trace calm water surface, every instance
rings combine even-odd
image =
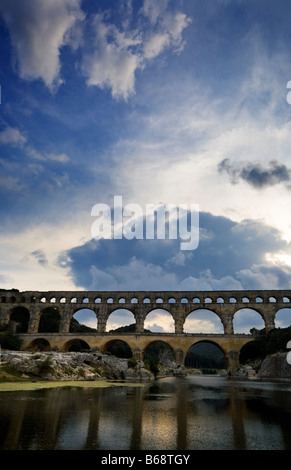
[[[140,450],[194,450],[241,449],[270,450],[291,449],[291,383],[254,382],[248,381],[232,381],[216,377],[189,377],[183,378],[172,378],[160,379],[153,384],[142,387],[85,388],[69,387],[21,392],[0,392],[0,450]]]

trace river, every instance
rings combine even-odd
[[[118,386],[105,388],[79,387],[68,387],[0,393],[0,450],[147,450],[291,450],[291,381],[281,383],[244,380],[236,381],[218,377],[196,376],[188,376],[184,378],[175,377],[160,379],[152,384],[140,387],[130,386]]]

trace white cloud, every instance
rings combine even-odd
[[[215,313],[204,310],[199,310],[189,314],[185,321],[183,329],[185,333],[219,333],[217,334],[223,333],[223,326],[219,317]]]
[[[217,280],[213,275],[210,269],[209,269],[204,272],[200,273],[199,277],[190,276],[181,281],[180,285],[180,289],[185,291],[190,290],[190,291],[195,290],[210,290],[238,290],[243,288],[241,282],[230,275],[229,276],[225,276]]]
[[[13,46],[15,50],[20,77],[27,80],[42,79],[46,85],[52,90],[57,87],[62,83],[60,72],[61,68],[60,59],[60,50],[68,41],[68,34],[78,20],[83,20],[84,16],[79,7],[81,0],[52,0],[45,2],[41,0],[20,1],[16,0],[2,0],[0,7],[0,11],[4,18],[10,31]]]
[[[83,62],[83,71],[87,77],[87,84],[99,86],[101,88],[107,87],[111,89],[114,97],[122,97],[125,99],[134,92],[134,87],[135,79],[134,74],[136,69],[142,66],[140,55],[131,53],[131,47],[136,46],[140,44],[140,39],[135,31],[127,33],[121,32],[112,24],[106,24],[104,20],[104,15],[95,15],[94,24],[94,28],[96,36],[93,53],[89,53],[85,54]]]
[[[15,191],[19,192],[23,190],[25,187],[25,185],[21,183],[17,177],[9,176],[0,176],[0,186],[2,190],[11,191]]]
[[[181,13],[171,13],[167,12],[161,19],[159,25],[158,32],[152,31],[145,40],[143,48],[144,50],[144,57],[147,59],[151,59],[157,57],[167,46],[172,46],[175,52],[179,52],[183,49],[184,45],[182,38],[182,33],[185,28],[189,25],[191,21],[185,14]]]
[[[171,333],[175,332],[175,327],[174,320],[172,316],[169,312],[163,311],[162,309],[158,309],[149,313],[146,317],[144,324],[144,328],[149,330],[153,332],[164,332]]]
[[[47,223],[32,225],[22,231],[20,226],[13,232],[8,230],[8,226],[0,235],[0,250],[1,268],[7,278],[0,287],[8,289],[14,287],[20,290],[55,290],[56,288],[60,290],[71,290],[79,288],[71,279],[68,269],[59,264],[59,256],[60,252],[64,251],[69,247],[73,247],[79,244],[84,234],[83,226],[84,222],[77,222],[73,224],[67,221],[64,216],[61,224],[50,225]]]
[[[34,159],[43,161],[50,160],[62,163],[66,163],[69,161],[69,157],[64,153],[58,154],[51,152],[53,153],[49,153],[43,154],[38,152],[33,148],[28,146],[27,151],[28,156]]]
[[[167,1],[157,4],[145,0],[141,13],[147,18],[149,24],[147,30],[129,29],[129,21],[124,21],[122,26],[126,25],[126,30],[118,29],[115,24],[109,23],[105,14],[98,14],[94,16],[93,24],[95,39],[93,46],[93,51],[84,53],[82,68],[83,72],[87,78],[87,84],[110,89],[113,97],[126,99],[135,92],[135,74],[136,70],[145,68],[147,59],[153,59],[162,53],[166,47],[172,47],[174,52],[178,52],[183,48],[182,33],[191,21],[184,13],[167,11]]]
[[[0,132],[0,143],[5,144],[10,144],[14,146],[22,146],[26,141],[26,137],[20,133],[21,132],[17,129],[9,126],[4,129],[4,130]]]
[[[141,13],[145,16],[148,17],[150,21],[153,25],[157,23],[158,19],[164,15],[168,6],[168,0],[160,0],[159,2],[152,0],[144,0],[143,5],[141,9]]]
[[[177,86],[172,89],[170,98],[168,92],[161,90],[156,106],[152,106],[152,113],[144,118],[135,115],[135,122],[141,121],[139,135],[131,140],[120,140],[113,151],[116,156],[116,164],[112,172],[112,181],[115,191],[141,204],[158,201],[178,203],[199,204],[201,211],[210,212],[215,215],[223,215],[238,222],[248,218],[263,220],[282,231],[287,240],[291,239],[290,212],[290,190],[286,183],[270,187],[265,187],[262,192],[241,179],[238,185],[233,185],[228,174],[219,172],[219,163],[226,158],[234,165],[238,160],[246,165],[259,161],[263,168],[275,159],[289,168],[291,139],[290,126],[290,119],[283,120],[283,112],[278,116],[268,102],[262,105],[261,111],[257,112],[250,102],[249,107],[242,106],[239,93],[236,100],[230,103],[227,97],[223,105],[218,101],[213,101],[209,93],[186,82],[181,92],[182,85],[177,78]],[[277,88],[281,89],[278,81]]]
[[[147,263],[142,260],[137,259],[133,257],[126,265],[117,265],[108,267],[105,271],[95,266],[91,266],[92,283],[89,289],[94,290],[156,290],[159,285],[161,290],[169,290],[177,288],[177,279],[175,274],[170,272],[165,271],[162,267],[151,263]]]
[[[147,59],[153,59],[163,52],[166,47],[171,47],[174,52],[179,52],[183,47],[182,32],[190,24],[190,20],[183,12],[173,12],[169,10],[167,1],[159,2],[159,4],[146,0],[140,12],[146,23],[141,30],[131,29],[130,20],[132,13],[132,7],[131,3],[119,7],[122,17],[121,26],[117,27],[115,23],[108,21],[110,11],[86,17],[80,6],[82,0],[51,0],[47,2],[40,0],[33,0],[22,2],[15,0],[2,0],[0,10],[9,28],[20,77],[27,80],[42,79],[47,87],[52,91],[56,90],[62,83],[60,54],[62,46],[69,45],[74,52],[79,48],[81,56],[81,70],[86,77],[88,86],[96,86],[110,89],[114,98],[121,98],[126,99],[135,92],[135,71],[145,67]],[[91,34],[93,28],[93,41]]]
[[[162,52],[164,48],[170,44],[170,39],[169,35],[165,32],[163,33],[158,33],[152,34],[146,42],[144,46],[144,57],[147,59],[151,59],[157,56]]]

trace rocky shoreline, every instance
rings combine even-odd
[[[291,379],[291,365],[287,361],[287,353],[278,352],[274,354],[266,356],[263,360],[254,361],[240,367],[240,368],[235,375],[235,378],[263,379]]]
[[[151,371],[147,369],[142,361],[138,361],[134,359],[128,359],[118,358],[112,355],[96,353],[97,352],[70,352],[66,353],[56,352],[33,352],[2,350],[0,356],[0,371],[8,368],[23,379],[59,381],[78,381],[115,380],[123,380],[127,382],[150,382],[154,381],[156,377]],[[234,376],[234,378],[255,380],[266,379],[286,379],[291,380],[291,366],[287,361],[287,353],[277,353],[268,356],[264,359],[251,362],[241,366]],[[173,363],[162,369],[159,375],[164,376],[182,376],[187,375],[183,367],[175,367]]]
[[[5,366],[19,374],[24,379],[33,378],[54,381],[91,381],[108,379],[115,380],[124,380],[128,382],[140,381],[145,382],[150,382],[154,380],[154,374],[144,367],[144,362],[127,359],[118,358],[114,356],[96,353],[85,353],[71,352],[67,353],[53,352],[30,352],[1,350],[1,364],[2,368]]]

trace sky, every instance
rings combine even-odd
[[[0,79],[1,93],[0,116],[0,288],[26,290],[181,290],[291,289],[291,224],[290,213],[291,179],[291,97],[291,41],[290,23],[291,5],[288,0],[204,0],[123,0],[119,1],[71,0],[0,0]],[[178,239],[97,239],[92,236],[92,208],[97,204],[106,204],[113,211],[114,196],[122,197],[123,205],[136,204],[145,212],[146,205],[199,205],[199,245],[193,250],[182,250]]]

